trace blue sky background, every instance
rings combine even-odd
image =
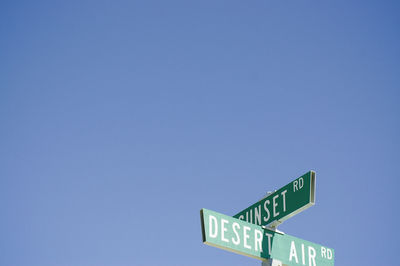
[[[259,261],[202,244],[199,211],[203,207],[231,216],[260,199],[268,191],[279,188],[310,170],[317,172],[316,205],[282,224],[279,229],[289,234],[336,249],[336,265],[394,265],[398,262],[399,216],[399,166],[400,2],[392,0],[334,0],[178,1],[82,1],[1,1],[0,6],[0,251],[0,266],[25,266],[232,265],[261,265]]]

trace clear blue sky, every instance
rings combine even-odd
[[[394,0],[336,0],[176,1],[1,1],[0,9],[0,266],[28,266],[229,265],[261,265],[259,261],[202,244],[199,210],[205,207],[231,216],[260,199],[269,190],[277,189],[310,170],[317,172],[316,205],[282,224],[280,229],[289,234],[336,249],[336,265],[394,265],[398,263],[399,218],[400,82],[400,3]]]

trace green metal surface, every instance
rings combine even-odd
[[[254,204],[235,215],[233,217],[258,225],[267,225],[269,224],[276,225],[315,204],[315,172],[309,170],[309,172],[300,177]]]
[[[276,259],[288,265],[326,266],[330,266],[334,265],[334,250],[317,244],[284,234],[282,234],[266,229],[261,226],[256,225],[212,211],[205,209],[200,210],[201,218],[203,241],[206,244],[230,251],[247,256],[262,260],[271,258]]]

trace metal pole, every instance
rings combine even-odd
[[[269,259],[271,260],[266,260],[262,262],[262,266],[283,266],[282,262],[281,262],[277,260]]]
[[[262,266],[284,266],[284,265],[281,261],[274,259],[270,259],[262,261]],[[274,226],[266,227],[269,229],[276,232],[277,231],[281,232],[279,233],[284,233],[277,229],[277,225],[279,224],[275,224]],[[267,194],[267,196],[273,193],[274,192],[268,191]]]
[[[262,266],[284,266],[284,265],[281,261],[274,259],[270,259],[268,260],[262,261]],[[277,232],[275,231],[279,231],[279,233],[284,233],[280,231],[276,228],[278,227],[273,226],[275,227],[267,227],[268,229]]]

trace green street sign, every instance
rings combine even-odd
[[[315,185],[316,177],[315,172],[309,170],[309,172],[300,177],[249,207],[235,215],[233,217],[258,225],[266,225],[270,224],[275,226],[281,223],[285,220],[306,209],[315,204]]]
[[[261,226],[256,225],[212,211],[203,208],[200,212],[201,218],[203,241],[206,244],[247,256],[262,260],[271,259],[276,259],[287,265],[328,266],[334,266],[334,250],[320,245],[291,236],[266,229]]]

